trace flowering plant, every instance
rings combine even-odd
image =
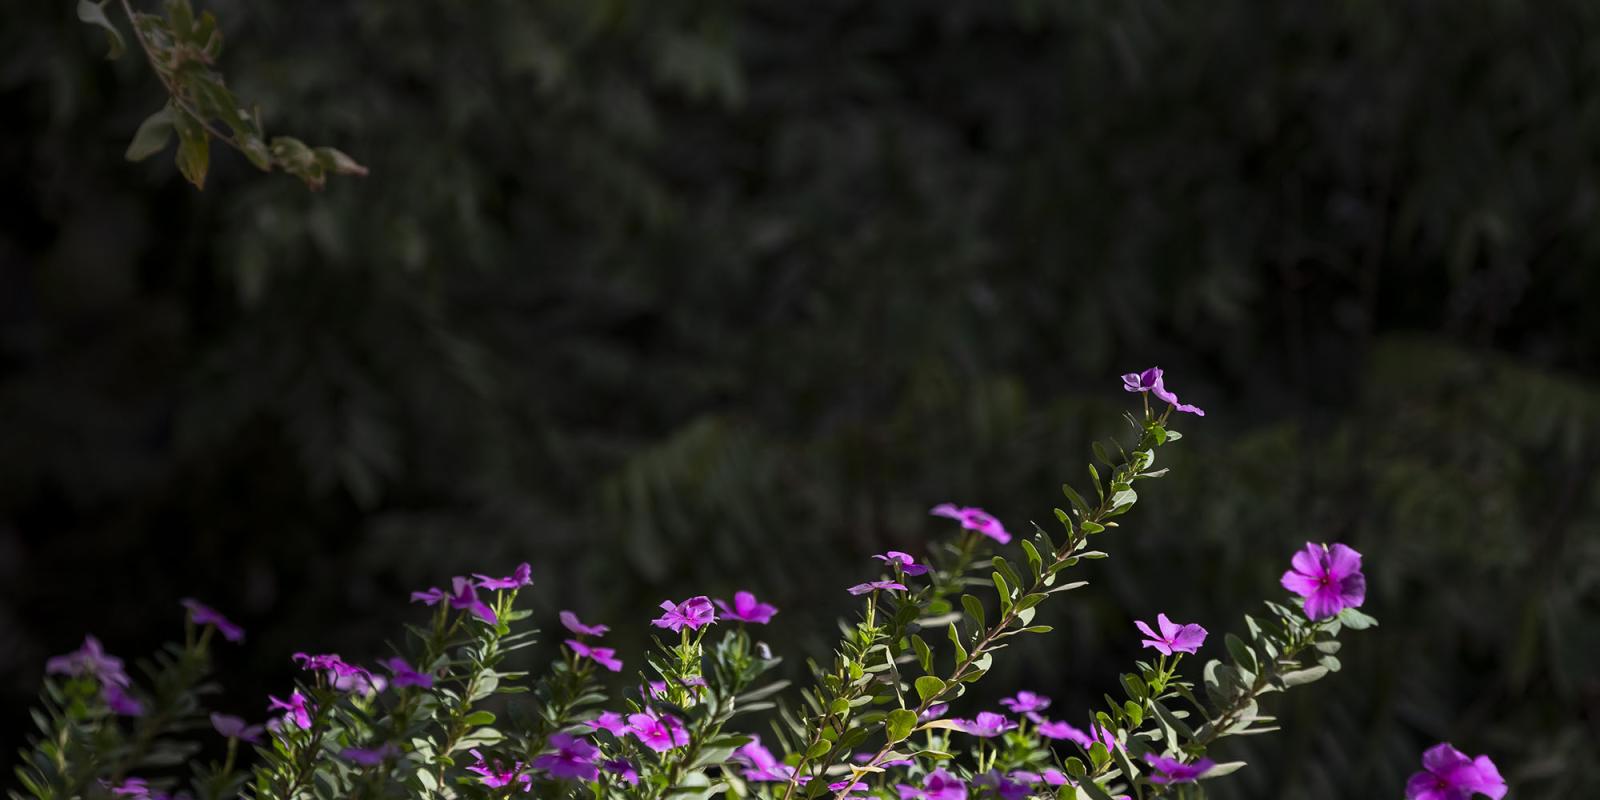
[[[505,668],[506,656],[537,641],[517,594],[534,580],[528,563],[503,578],[479,574],[410,595],[432,613],[372,668],[331,653],[291,655],[305,676],[283,696],[270,696],[264,723],[206,709],[214,638],[241,644],[245,632],[214,609],[188,599],[186,636],[143,665],[139,682],[91,635],[76,652],[50,660],[36,722],[40,730],[16,771],[26,797],[234,798],[575,797],[693,800],[712,797],[956,800],[1045,796],[1094,800],[1203,796],[1203,784],[1246,766],[1211,757],[1221,740],[1277,730],[1262,700],[1340,670],[1341,635],[1377,624],[1361,610],[1366,589],[1360,554],[1346,545],[1310,543],[1290,558],[1280,583],[1294,598],[1268,602],[1197,669],[1182,670],[1213,638],[1197,623],[1130,621],[1127,635],[1155,653],[1118,677],[1123,696],[1074,713],[1027,689],[963,718],[950,711],[1013,637],[1050,634],[1039,614],[1053,598],[1087,585],[1068,572],[1108,553],[1096,548],[1141,499],[1136,487],[1167,472],[1155,467],[1157,450],[1182,438],[1170,425],[1173,412],[1204,415],[1167,389],[1160,369],[1123,376],[1124,387],[1143,396],[1143,416],[1126,415],[1134,441],[1095,444],[1089,494],[1064,484],[1067,508],[1054,510],[1060,530],[1015,537],[997,517],[977,508],[942,503],[930,513],[957,522],[957,535],[920,556],[896,550],[877,555],[878,575],[842,589],[863,601],[829,660],[809,663],[810,683],[787,695],[788,682],[768,676],[780,662],[759,635],[781,610],[752,592],[661,602],[656,646],[625,690],[612,692],[627,660],[602,642],[611,629],[562,609],[559,656],[537,676]],[[1492,761],[1439,744],[1403,789],[1411,800],[1464,800],[1476,793],[1499,799],[1507,789]],[[200,761],[197,730],[225,741],[223,760]]]

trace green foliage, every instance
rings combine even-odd
[[[129,161],[140,161],[163,150],[175,131],[177,135],[176,163],[181,175],[198,189],[203,189],[210,166],[210,144],[214,139],[235,148],[260,170],[280,169],[301,179],[313,191],[322,189],[329,175],[366,175],[368,170],[342,151],[329,147],[312,148],[292,137],[265,138],[259,108],[247,109],[226,87],[222,74],[211,68],[221,56],[223,36],[216,18],[209,10],[196,16],[188,0],[165,0],[163,15],[136,12],[130,0],[117,0],[148,63],[170,95],[166,105],[143,120],[124,154]],[[105,30],[111,45],[109,58],[118,59],[124,50],[123,36],[104,10],[111,0],[78,0],[78,19]]]

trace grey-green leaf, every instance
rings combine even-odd
[[[164,107],[146,118],[137,129],[125,152],[125,159],[136,162],[143,160],[162,151],[170,140],[173,133],[173,119],[170,107]]]

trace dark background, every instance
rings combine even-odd
[[[287,685],[290,650],[329,648],[370,658],[415,615],[408,590],[531,560],[541,624],[565,606],[617,627],[634,667],[653,606],[663,598],[750,588],[784,608],[771,633],[792,656],[826,653],[832,619],[851,608],[842,588],[873,572],[865,555],[950,533],[925,510],[944,500],[988,506],[1017,531],[1049,518],[1060,481],[1081,477],[1090,438],[1120,431],[1119,373],[1160,363],[1177,392],[1211,412],[1162,456],[1172,467],[1084,574],[1094,585],[1043,611],[1058,631],[1010,657],[979,695],[1031,686],[1076,719],[1138,654],[1131,620],[1164,610],[1222,633],[1265,596],[1305,540],[1342,540],[1364,551],[1378,630],[1350,637],[1341,674],[1276,701],[1285,731],[1228,745],[1253,768],[1213,787],[1224,798],[1396,798],[1423,748],[1442,739],[1497,759],[1520,798],[1597,797],[1600,744],[1600,312],[1600,6],[1586,0],[1289,2],[1110,0],[940,3],[352,0],[214,4],[231,39],[223,64],[237,93],[261,101],[269,129],[345,148],[373,170],[316,194],[218,149],[206,191],[194,192],[163,155],[140,165],[121,160],[126,141],[163,92],[138,59],[102,60],[103,40],[61,0],[8,10],[0,43],[0,710],[7,753],[20,740],[43,661],[93,632],[130,657],[181,631],[178,597],[194,594],[248,626],[247,645],[224,651],[225,709],[260,718],[266,693]]]

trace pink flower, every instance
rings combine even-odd
[[[401,756],[401,750],[392,742],[387,742],[380,746],[371,748],[348,747],[341,750],[339,754],[343,758],[359,765],[370,767],[377,766],[386,760]]]
[[[48,659],[45,668],[48,674],[87,675],[94,677],[104,684],[112,684],[127,687],[130,681],[124,669],[124,662],[119,658],[109,655],[95,636],[88,635],[79,649],[70,653]]]
[[[858,584],[847,589],[849,593],[857,596],[881,590],[908,591],[907,587],[899,582],[884,580],[879,580]]]
[[[949,708],[948,704],[944,703],[937,703],[930,706],[919,715],[919,721],[927,721],[937,719],[942,717],[948,712]]]
[[[645,746],[656,752],[664,752],[690,744],[687,730],[677,718],[667,714],[659,714],[650,708],[643,713],[630,714],[628,718],[630,732]]]
[[[482,783],[489,788],[502,788],[518,782],[523,783],[525,792],[531,784],[531,777],[523,772],[524,763],[518,760],[508,767],[498,760],[488,762],[476,748],[468,751],[477,759],[477,763],[466,767],[468,771],[478,774]]]
[[[740,747],[735,753],[734,760],[747,765],[742,774],[745,779],[752,782],[769,782],[788,781],[794,774],[794,769],[778,760],[761,744],[759,736],[752,735],[751,741]]]
[[[416,671],[401,657],[392,657],[381,663],[393,674],[392,684],[397,688],[412,686],[428,688],[434,686],[433,676]]]
[[[1006,544],[1011,540],[1011,536],[997,519],[979,507],[959,507],[950,503],[945,503],[935,507],[929,512],[933,515],[950,518],[959,521],[963,528],[974,531],[992,539],[1000,544]]]
[[[294,690],[287,702],[280,700],[274,696],[269,696],[269,710],[282,710],[286,712],[284,718],[302,729],[308,729],[313,725],[307,698],[298,690]]]
[[[544,770],[555,778],[574,778],[585,781],[597,781],[599,769],[594,760],[599,753],[599,749],[584,739],[563,733],[553,733],[548,742],[555,752],[538,756],[533,762],[533,768]]]
[[[1030,691],[1019,691],[1015,696],[999,700],[1000,704],[1014,713],[1020,714],[1041,711],[1049,707],[1051,703],[1051,699]]]
[[[767,624],[778,611],[776,607],[768,603],[758,602],[756,597],[749,591],[737,591],[734,596],[732,606],[720,599],[715,601],[717,606],[722,610],[724,617],[752,624]]]
[[[594,730],[604,730],[619,738],[628,730],[625,722],[619,713],[612,711],[604,711],[596,718],[586,723]]]
[[[901,800],[967,800],[967,785],[940,767],[925,777],[921,788],[898,783],[895,788]]]
[[[559,613],[559,619],[562,625],[574,634],[581,636],[585,635],[602,636],[609,632],[609,627],[605,625],[587,625],[581,622],[573,611],[564,610]]]
[[[1180,625],[1171,621],[1165,613],[1159,613],[1157,620],[1160,631],[1159,635],[1144,621],[1135,621],[1136,626],[1147,638],[1141,642],[1144,647],[1152,648],[1164,655],[1171,655],[1176,652],[1195,654],[1204,641],[1208,632],[1198,624],[1186,624]]]
[[[531,565],[525,561],[516,568],[513,575],[502,578],[494,578],[481,574],[474,573],[473,577],[477,579],[479,588],[490,590],[511,590],[532,585],[531,572]]]
[[[615,657],[615,648],[588,645],[575,639],[565,640],[564,644],[578,656],[588,658],[605,668],[613,672],[619,672],[624,663]]]
[[[1002,715],[991,712],[981,712],[973,719],[959,719],[954,721],[957,729],[969,734],[983,738],[991,738],[1016,728],[1016,724]]]
[[[924,565],[917,564],[912,556],[904,552],[892,550],[882,554],[877,554],[872,557],[883,562],[887,565],[894,565],[902,573],[907,576],[919,576],[927,573],[930,569]]]
[[[237,739],[254,744],[259,744],[263,726],[250,726],[240,717],[213,712],[209,715],[214,728],[224,738]]]
[[[1475,794],[1483,794],[1495,800],[1500,800],[1507,792],[1507,787],[1497,768],[1485,754],[1474,759],[1467,756],[1448,743],[1440,743],[1424,753],[1422,761],[1424,769],[1412,776],[1407,782],[1405,796],[1407,800],[1468,800]]]
[[[1216,765],[1212,759],[1203,758],[1191,764],[1187,764],[1175,759],[1153,753],[1145,753],[1144,760],[1155,770],[1150,776],[1151,783],[1170,784],[1194,782]]]
[[[654,621],[650,624],[677,632],[687,627],[693,631],[716,622],[715,610],[709,598],[705,596],[696,596],[676,604],[669,600],[661,602],[660,607],[666,612]]]
[[[639,781],[638,772],[632,763],[623,759],[614,759],[605,762],[603,766],[606,771],[617,775],[619,780],[631,786],[637,785]]]
[[[144,712],[144,707],[142,703],[131,695],[124,687],[113,683],[102,683],[101,694],[102,699],[113,713],[124,716],[142,716]]]
[[[1304,549],[1296,553],[1292,559],[1293,569],[1283,574],[1281,582],[1285,589],[1305,598],[1304,611],[1311,620],[1334,618],[1342,609],[1359,607],[1364,601],[1366,585],[1364,576],[1361,572],[1361,554],[1344,544],[1331,545],[1307,543]]]
[[[197,625],[213,625],[226,640],[235,643],[241,642],[244,638],[244,632],[242,628],[230,621],[220,613],[209,607],[191,598],[185,598],[179,602],[189,611],[190,620]]]
[[[1163,374],[1162,368],[1153,367],[1140,372],[1125,374],[1121,376],[1124,385],[1125,391],[1141,393],[1148,392],[1160,384]]]

